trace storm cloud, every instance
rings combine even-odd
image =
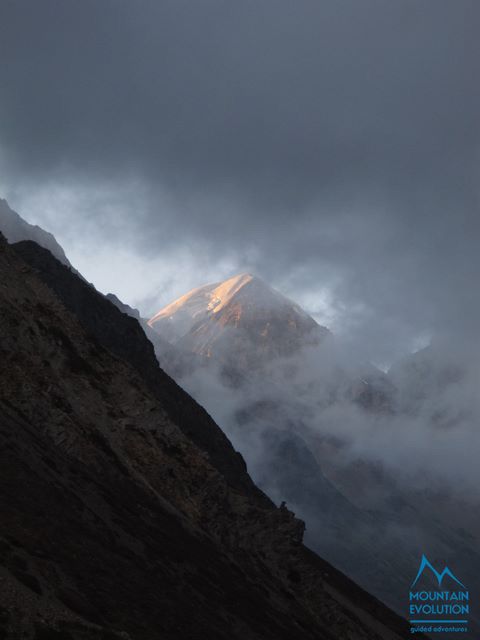
[[[361,354],[385,363],[434,333],[468,338],[477,331],[480,313],[477,291],[479,222],[480,132],[479,43],[480,6],[476,0],[397,0],[341,0],[149,1],[3,1],[0,5],[0,189],[18,211],[55,232],[71,258],[100,288],[111,288],[146,312],[208,279],[219,280],[237,270],[253,270],[326,322]]]

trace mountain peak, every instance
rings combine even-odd
[[[248,282],[248,281],[256,279],[256,280],[260,280],[261,279],[256,276],[248,272],[244,272],[237,274],[228,279],[224,282],[231,281],[235,281]]]
[[[245,272],[233,276],[223,281],[205,285],[191,290],[163,308],[147,322],[153,329],[161,321],[175,318],[177,322],[181,320],[177,333],[185,334],[200,320],[207,316],[214,314],[218,315],[228,307],[235,304],[238,311],[239,305],[244,309],[248,306],[251,311],[258,312],[267,308],[272,310],[287,306],[294,308],[297,313],[306,317],[311,318],[301,308],[264,282],[261,278],[250,273]]]
[[[268,360],[272,357],[289,355],[302,346],[317,343],[330,333],[295,303],[251,273],[240,273],[220,282],[210,284],[194,289],[163,308],[148,321],[149,326],[167,340],[197,354],[205,356],[233,359],[238,363]]]
[[[248,273],[241,273],[230,278],[216,285],[209,308],[214,312],[218,313],[223,308],[244,288],[254,282],[258,283],[262,282],[259,279]]]
[[[286,303],[293,304],[277,291],[272,288],[260,278],[249,273],[241,273],[215,285],[211,293],[211,299],[208,307],[209,311],[217,314],[233,303],[253,306],[257,309],[268,307],[277,307]]]

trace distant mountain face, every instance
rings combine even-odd
[[[318,345],[330,334],[327,328],[321,326],[297,305],[264,283],[260,278],[244,273],[233,277],[223,282],[206,285],[191,291],[162,309],[149,320],[148,325],[167,340],[183,349],[207,358],[211,358],[241,370],[255,369],[277,357],[289,357],[306,345]]]
[[[63,249],[52,234],[46,231],[39,226],[30,224],[10,208],[6,200],[0,198],[0,230],[6,238],[8,242],[13,243],[25,240],[31,240],[48,250],[61,262],[67,266],[71,266],[67,258]]]

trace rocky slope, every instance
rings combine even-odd
[[[41,248],[29,242],[17,244],[14,251],[0,238],[0,448],[2,528],[0,532],[0,638],[83,640],[112,638],[192,640],[197,639],[391,639],[404,637],[408,629],[403,621],[302,545],[303,524],[284,508],[278,509],[250,480],[242,460],[210,417],[157,366],[153,350],[135,319],[124,314]]]

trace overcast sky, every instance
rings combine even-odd
[[[0,192],[20,214],[54,232],[74,264],[102,290],[112,290],[147,314],[189,288],[245,270],[253,271],[300,303],[376,362],[386,362],[438,331],[454,337],[477,335],[480,312],[478,293],[480,222],[480,2],[474,0],[121,0],[0,0]]]

